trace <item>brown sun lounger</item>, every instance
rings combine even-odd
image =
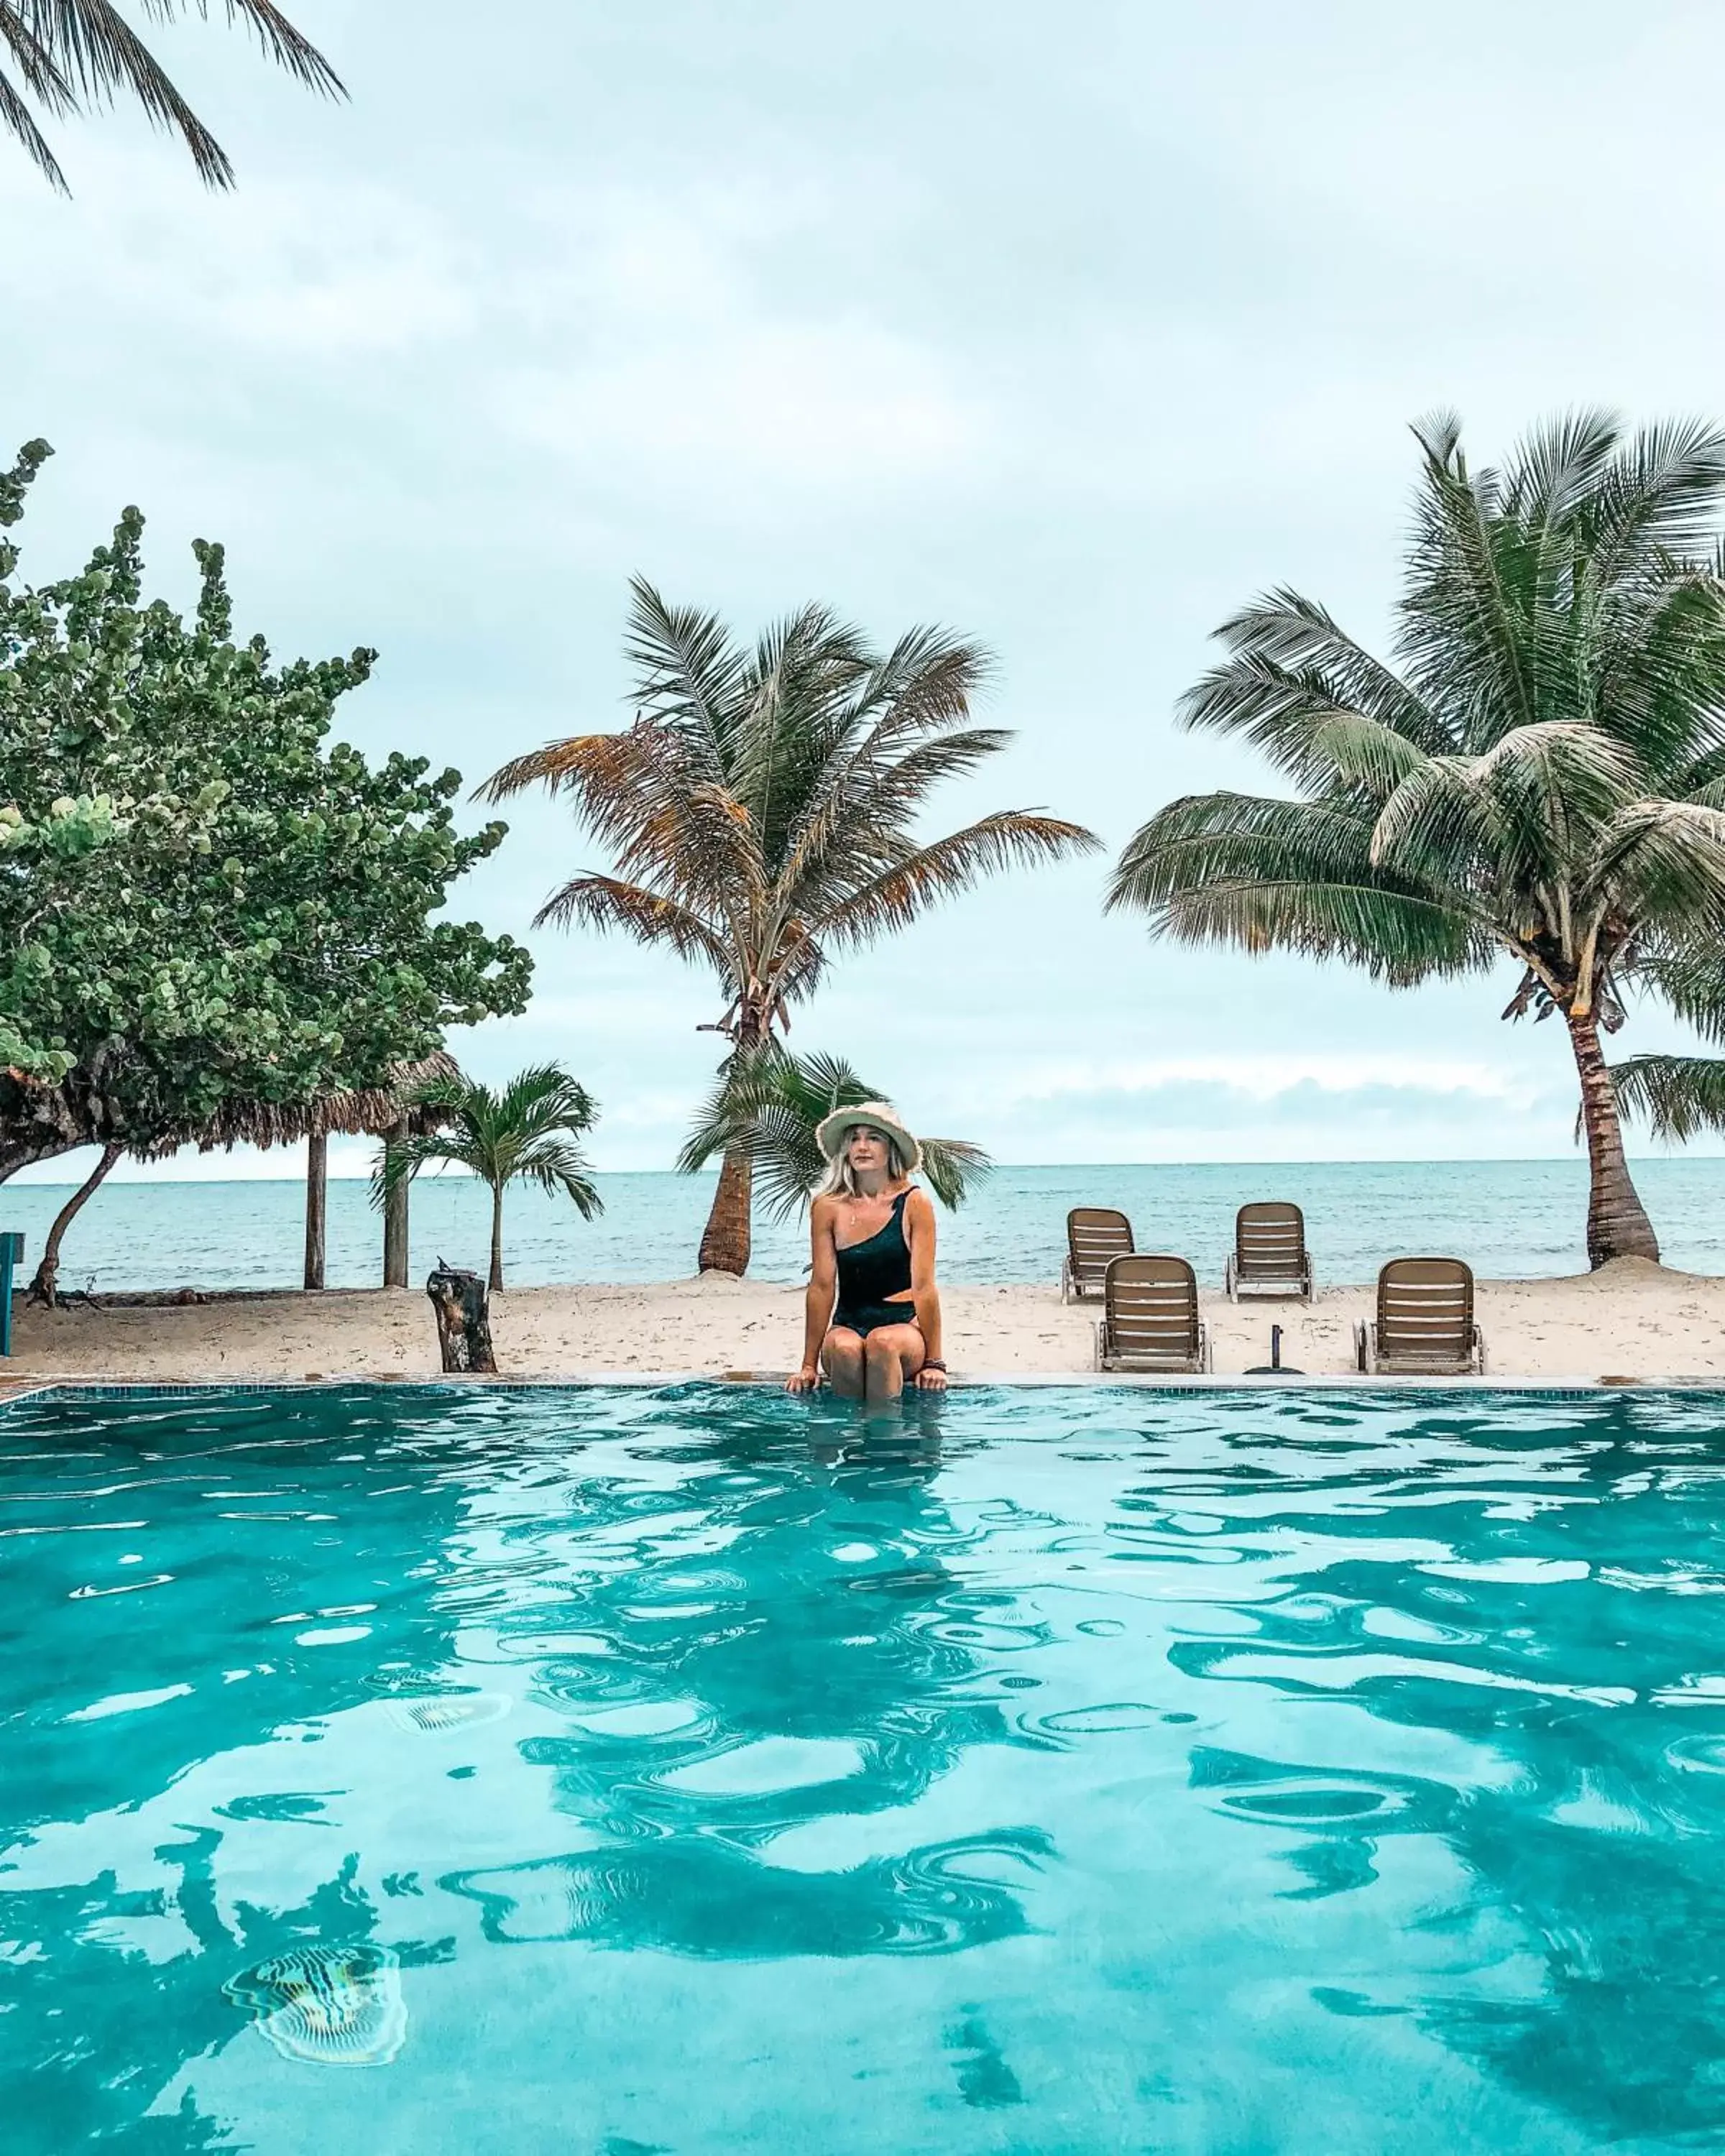
[[[1068,1253],[1063,1266],[1060,1291],[1063,1302],[1101,1291],[1106,1267],[1113,1257],[1134,1252],[1132,1229],[1126,1214],[1111,1209],[1081,1208],[1070,1210],[1067,1217]]]
[[[1484,1374],[1486,1368],[1485,1342],[1475,1317],[1474,1279],[1470,1267],[1457,1259],[1425,1257],[1395,1260],[1382,1267],[1378,1279],[1376,1321],[1355,1324],[1357,1368],[1368,1374]]]
[[[1242,1289],[1261,1293],[1296,1295],[1309,1303],[1313,1291],[1312,1261],[1306,1245],[1303,1215],[1299,1206],[1286,1202],[1257,1202],[1241,1206],[1236,1218],[1235,1249],[1224,1269],[1224,1290],[1231,1301],[1238,1301]]]
[[[1197,1284],[1192,1265],[1181,1257],[1162,1255],[1129,1255],[1115,1257],[1107,1265],[1104,1280],[1105,1312],[1096,1324],[1096,1367],[1100,1370],[1151,1370],[1205,1373],[1212,1368],[1208,1327],[1199,1314]]]

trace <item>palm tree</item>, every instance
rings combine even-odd
[[[407,1099],[406,1106],[434,1109],[448,1118],[442,1129],[394,1141],[385,1148],[372,1178],[373,1203],[380,1204],[390,1191],[432,1163],[463,1167],[490,1188],[492,1209],[489,1288],[503,1288],[502,1224],[504,1192],[511,1181],[525,1178],[552,1194],[562,1190],[587,1220],[603,1211],[603,1203],[590,1178],[593,1170],[576,1142],[591,1129],[598,1111],[585,1089],[557,1066],[547,1065],[523,1070],[498,1091],[465,1075],[430,1080]]]
[[[1441,414],[1415,427],[1423,462],[1392,665],[1370,656],[1320,606],[1286,588],[1259,599],[1219,630],[1230,655],[1183,699],[1183,721],[1240,736],[1264,751],[1298,789],[1291,799],[1220,793],[1175,800],[1139,829],[1121,856],[1108,904],[1146,910],[1154,931],[1183,940],[1346,958],[1393,986],[1486,969],[1507,952],[1522,973],[1505,1016],[1561,1016],[1574,1049],[1592,1178],[1586,1240],[1593,1265],[1629,1254],[1656,1259],[1659,1247],[1625,1166],[1618,1107],[1599,1035],[1621,1024],[1625,992],[1639,984],[1691,1015],[1704,1004],[1725,927],[1725,593],[1712,538],[1725,487],[1725,432],[1709,424],[1667,424],[1627,436],[1609,415],[1579,413],[1534,432],[1503,470],[1470,470],[1453,417]]]
[[[234,185],[234,168],[225,152],[181,95],[171,79],[111,0],[0,0],[0,54],[10,54],[18,80],[0,67],[0,126],[14,137],[56,189],[69,193],[64,174],[31,109],[32,102],[51,120],[79,116],[126,96],[136,100],[155,126],[182,136],[205,184],[223,189]],[[224,0],[226,17],[244,20],[266,55],[306,86],[328,95],[346,96],[346,90],[330,64],[270,0]],[[193,13],[208,17],[211,0],[141,0],[141,13],[160,23]]]
[[[680,1173],[698,1173],[715,1156],[744,1152],[771,1219],[788,1219],[802,1210],[829,1167],[815,1135],[821,1121],[835,1109],[884,1098],[841,1058],[819,1054],[798,1058],[774,1045],[737,1070],[723,1073],[677,1161]],[[969,1142],[921,1137],[922,1169],[933,1194],[950,1209],[956,1209],[993,1168],[984,1149]]]
[[[712,967],[726,1002],[716,1024],[740,1068],[788,1024],[791,1005],[811,994],[833,954],[913,925],[935,902],[1014,863],[1050,860],[1097,845],[1088,830],[1034,810],[999,810],[935,840],[916,836],[914,823],[932,791],[999,752],[1011,736],[968,722],[988,661],[981,649],[934,628],[913,629],[882,652],[824,607],[809,605],[768,630],[752,652],[737,644],[716,615],[670,608],[649,584],[635,580],[626,652],[634,670],[635,721],[624,730],[557,741],[502,767],[481,791],[495,802],[536,783],[569,796],[592,834],[614,854],[611,873],[578,875],[551,896],[536,921],[611,928]],[[751,1250],[752,1156],[741,1144],[727,1149],[698,1260],[701,1270],[746,1271]]]

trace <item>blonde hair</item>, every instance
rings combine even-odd
[[[817,1196],[840,1196],[853,1199],[862,1196],[850,1157],[851,1142],[860,1130],[873,1130],[886,1146],[888,1179],[895,1183],[906,1179],[909,1170],[906,1157],[893,1136],[875,1126],[859,1124],[845,1132],[845,1140],[817,1191]]]

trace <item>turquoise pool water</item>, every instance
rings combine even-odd
[[[6,2149],[632,2156],[736,2150],[1296,2153],[1692,2149],[1725,2142],[1725,1407],[1704,1396],[1183,1395],[1107,1390],[966,1393],[885,1424],[759,1392],[695,1389],[475,1394],[401,1389],[18,1404],[0,1414],[0,2128]]]

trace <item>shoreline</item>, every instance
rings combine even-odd
[[[0,1381],[183,1383],[441,1378],[431,1311],[422,1290],[214,1291],[198,1302],[142,1295],[49,1312],[17,1308],[12,1359],[0,1363]],[[492,1297],[492,1327],[501,1380],[781,1376],[800,1354],[803,1291],[798,1285],[710,1276],[670,1282],[507,1289]],[[1725,1380],[1725,1277],[1680,1272],[1627,1259],[1589,1274],[1528,1281],[1479,1281],[1476,1308],[1489,1353],[1486,1378],[1412,1380],[1427,1384],[1523,1383],[1589,1384]],[[946,1356],[956,1382],[1093,1377],[1092,1332],[1100,1299],[1063,1306],[1053,1284],[943,1288]],[[1283,1363],[1313,1381],[1353,1378],[1353,1323],[1372,1314],[1375,1288],[1369,1284],[1322,1288],[1311,1306],[1268,1297],[1231,1305],[1219,1291],[1200,1294],[1214,1345],[1214,1376],[1205,1382],[1152,1374],[1150,1383],[1236,1381],[1269,1358],[1270,1325],[1283,1327]]]

